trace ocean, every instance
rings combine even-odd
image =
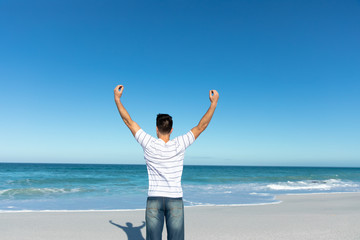
[[[110,210],[133,209],[144,209],[147,196],[148,183],[146,165],[83,164],[41,164],[19,163],[0,163],[0,212],[9,211],[28,211],[61,210],[65,211],[80,210]],[[237,166],[184,166],[182,182],[184,194],[184,202],[186,206],[225,205],[270,204],[279,203],[274,196],[282,194],[305,194],[328,193],[360,192],[360,168],[291,167],[259,167]]]

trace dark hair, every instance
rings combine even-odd
[[[173,125],[172,117],[170,115],[166,114],[158,114],[156,120],[156,125],[158,128],[159,132],[163,134],[167,134],[170,133],[171,130]]]

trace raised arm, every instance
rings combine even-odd
[[[130,130],[135,137],[136,132],[140,129],[139,125],[134,121],[131,118],[129,114],[121,102],[121,100],[120,100],[124,89],[123,85],[118,85],[114,90],[114,94],[115,102],[116,104],[121,117],[126,125]]]
[[[219,95],[217,91],[215,90],[210,90],[209,95],[209,97],[211,104],[208,110],[205,114],[200,121],[197,126],[192,129],[191,130],[194,135],[195,139],[197,139],[200,134],[206,129],[212,118],[215,110],[217,106],[218,98],[219,100]]]

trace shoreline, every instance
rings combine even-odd
[[[343,239],[356,240],[360,235],[360,192],[355,193],[335,194],[331,193],[292,195],[277,195],[276,199],[282,204],[274,204],[243,206],[194,206],[185,208],[185,231],[186,239],[196,240],[207,239],[232,239],[283,240],[292,239],[296,240],[311,239]],[[23,239],[40,240],[51,239],[55,240],[66,239],[72,240],[85,239],[103,239],[112,240],[127,239],[131,240],[136,239],[141,240],[145,239],[145,227],[141,227],[145,218],[145,210],[124,210],[116,211],[111,210],[107,211],[65,212],[0,212],[0,231],[2,240]],[[166,232],[165,228],[162,236],[166,239]]]
[[[283,196],[293,196],[320,195],[343,194],[359,194],[360,196],[360,192],[320,192],[318,193],[297,193],[279,194],[274,196],[274,200],[275,202],[264,203],[236,204],[215,204],[184,206],[184,208],[205,207],[237,207],[256,206],[273,205],[277,204],[281,204],[283,201],[277,199],[282,197]],[[13,210],[15,211],[9,210],[0,210],[0,214],[3,213],[68,213],[66,212],[73,213],[98,212],[118,212],[145,211],[145,207],[141,209],[111,209],[107,210],[103,209],[74,210]]]

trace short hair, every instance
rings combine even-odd
[[[173,125],[172,117],[170,115],[166,114],[158,114],[156,120],[156,125],[158,128],[159,132],[163,134],[167,134],[170,133]]]

